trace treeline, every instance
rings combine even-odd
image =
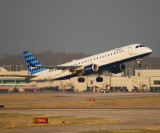
[[[50,51],[44,51],[46,52],[37,53],[33,53],[33,54],[36,58],[37,59],[38,59],[40,63],[46,66],[50,66],[62,64],[70,61],[82,58],[88,56],[87,54],[81,53],[66,53],[64,52],[54,53]],[[20,70],[20,65],[22,70],[22,66],[23,64],[23,69],[27,69],[27,67],[24,56],[22,55],[24,54],[18,54],[16,55],[4,55],[0,60],[0,66],[3,67],[8,68],[6,67],[12,65],[11,68],[12,70],[16,70],[16,64],[17,66],[17,70]]]
[[[54,53],[50,51],[44,51],[46,52],[37,53],[33,53],[33,54],[43,65],[50,66],[61,64],[74,60],[79,59],[84,57],[89,56],[89,55],[82,53],[68,53],[62,52],[58,53]],[[11,68],[11,70],[18,70],[22,69],[27,69],[27,66],[24,58],[22,54],[19,54],[15,55],[8,55],[2,56],[4,57],[0,59],[0,66],[3,67],[7,68],[7,66],[12,65]],[[149,68],[156,69],[160,69],[160,57],[151,57],[149,56],[142,59],[142,69],[151,69]],[[130,67],[130,68],[134,67],[135,69],[137,68],[137,64],[136,61],[131,62],[127,63],[126,62],[126,67]],[[17,69],[16,67],[17,64]],[[9,66],[8,69],[9,71]],[[21,68],[20,67],[21,64]]]

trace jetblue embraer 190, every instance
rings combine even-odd
[[[56,66],[44,66],[28,51],[24,51],[23,53],[28,66],[29,72],[30,70],[31,75],[25,76],[31,80],[60,80],[69,79],[76,76],[79,76],[78,81],[79,82],[84,82],[85,80],[86,79],[82,76],[86,76],[95,73],[98,75],[96,79],[97,82],[102,82],[103,78],[100,76],[104,71],[108,71],[116,74],[124,71],[125,70],[125,66],[126,65],[122,64],[132,60],[136,60],[138,64],[138,67],[142,67],[141,66],[140,62],[142,58],[151,54],[152,50],[149,48],[141,44],[133,44],[126,46],[119,48],[118,48],[105,52],[91,56],[77,60],[74,60],[70,62]]]

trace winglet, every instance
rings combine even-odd
[[[34,66],[42,66],[42,65],[30,52],[26,50],[27,51],[23,51],[23,54],[27,64],[29,70],[32,76],[32,74],[34,74],[38,73],[42,71],[46,70],[46,68],[38,68]]]

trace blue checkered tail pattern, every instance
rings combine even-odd
[[[42,64],[28,51],[23,51],[24,57],[26,61],[28,68],[31,74],[32,75],[40,72],[46,70],[46,68],[38,68],[35,66],[42,66]]]

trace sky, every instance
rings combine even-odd
[[[130,44],[136,43],[140,43],[145,45],[149,47],[153,50],[152,57],[160,57],[159,50],[160,52],[160,0],[0,0],[0,57],[6,54],[21,54],[25,50],[29,50],[32,52],[37,53],[45,51],[59,52],[74,53],[78,53],[80,52],[92,55],[123,46]]]

